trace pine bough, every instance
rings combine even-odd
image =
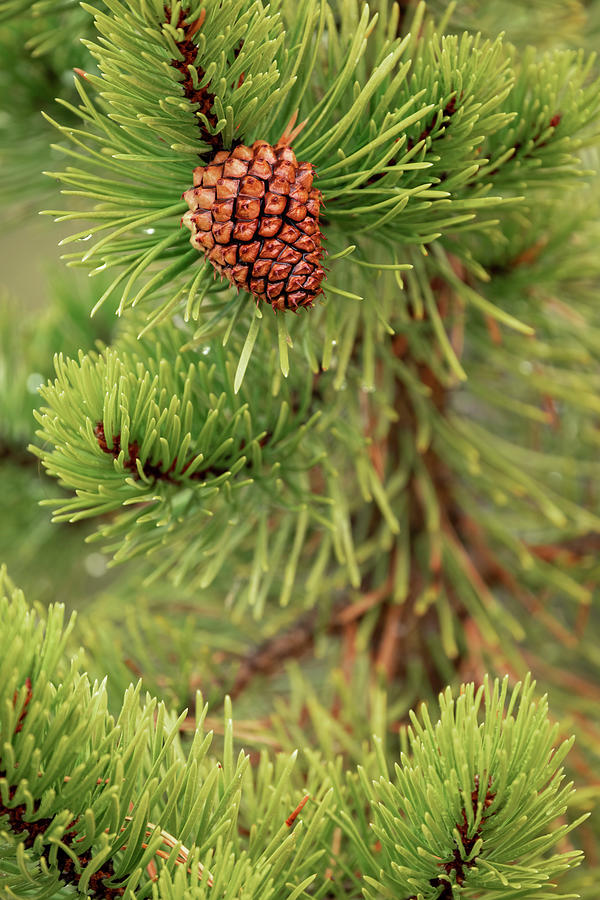
[[[195,731],[185,744],[179,734],[185,714],[177,716],[142,691],[141,682],[127,690],[116,718],[107,709],[106,682],[90,684],[79,657],[69,659],[66,651],[72,620],[64,624],[64,606],[55,603],[42,620],[2,571],[0,622],[0,896],[41,900],[70,896],[63,886],[69,885],[82,895],[110,898],[293,900],[312,897],[423,900],[468,896],[545,900],[558,897],[552,879],[582,859],[566,837],[578,823],[563,819],[573,786],[564,783],[562,764],[573,740],[559,740],[559,726],[550,724],[546,699],[534,700],[534,684],[528,679],[509,692],[507,680],[463,685],[457,696],[444,691],[434,722],[425,705],[404,732],[402,753],[384,753],[381,735],[374,735],[360,768],[348,770],[341,756],[326,762],[315,748],[303,751],[304,765],[295,766],[297,754],[266,754],[251,768],[246,752],[236,749],[230,702],[226,702],[224,738],[214,753],[212,733],[203,732],[206,707],[197,697]]]

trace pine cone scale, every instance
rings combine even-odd
[[[321,284],[325,274],[321,264],[323,252],[319,222],[322,195],[313,185],[314,172],[311,163],[298,163],[292,149],[286,145],[273,147],[262,140],[249,147],[241,144],[232,151],[219,151],[211,162],[194,170],[193,185],[183,196],[190,208],[181,221],[191,230],[191,244],[205,254],[215,269],[235,286],[244,288],[277,309],[296,308],[310,305],[322,291]]]

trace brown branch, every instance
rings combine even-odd
[[[267,676],[279,669],[283,663],[294,658],[299,658],[310,652],[313,648],[316,629],[318,621],[318,611],[314,609],[303,614],[286,630],[266,640],[248,654],[243,660],[238,670],[234,684],[230,692],[232,699],[238,697],[256,675]]]
[[[389,597],[393,582],[392,576],[389,575],[384,584],[380,587],[364,594],[359,600],[353,601],[341,607],[339,611],[335,613],[335,620],[342,626],[355,622],[371,609],[379,604],[384,600]]]
[[[527,549],[534,555],[546,562],[553,563],[559,561],[564,565],[574,565],[589,556],[596,557],[600,549],[600,532],[589,532],[589,533],[555,543],[527,545]]]
[[[204,116],[210,128],[214,130],[218,123],[218,117],[213,111],[215,96],[210,90],[210,81],[201,87],[194,87],[195,82],[199,86],[205,77],[205,71],[196,61],[198,53],[198,47],[193,39],[195,34],[200,30],[204,23],[207,12],[203,9],[196,20],[186,24],[185,20],[188,10],[181,8],[176,27],[183,31],[183,38],[175,43],[183,59],[172,59],[169,64],[184,76],[181,85],[184,96],[193,104],[199,106],[196,111],[198,124],[201,134],[202,140],[210,145],[215,153],[223,148],[222,132],[215,134],[208,129],[200,116]],[[234,51],[234,57],[238,56],[243,45],[242,41]],[[165,6],[164,11],[166,18],[170,21],[171,11]],[[240,87],[244,80],[244,73],[242,73],[236,86]],[[196,81],[192,76],[190,72],[190,66],[196,70]]]
[[[25,834],[23,845],[25,849],[32,849],[38,835],[43,835],[53,823],[53,818],[32,819],[28,813],[26,804],[20,804],[11,807],[4,804],[0,798],[0,818],[7,817],[10,831],[16,835]],[[112,861],[105,862],[104,868],[93,873],[89,881],[89,890],[108,900],[114,900],[124,894],[124,888],[114,888],[106,886],[105,881],[115,876]],[[65,884],[78,885],[81,878],[82,871],[78,871],[72,858],[61,846],[57,850],[56,862],[61,878]],[[28,676],[25,680],[26,696],[15,729],[15,734],[21,731],[32,697],[32,683]],[[76,831],[77,819],[63,833],[62,842],[71,849]],[[77,855],[82,870],[88,865],[92,858],[91,850]],[[13,799],[17,791],[17,787],[9,785],[8,792],[9,801]],[[39,801],[33,800],[33,814],[36,814],[40,806]],[[13,706],[18,701],[18,689],[13,695]],[[6,778],[6,772],[0,769],[0,778]]]
[[[399,655],[398,649],[402,639],[402,620],[405,616],[406,605],[388,603],[382,611],[380,632],[381,636],[375,654],[375,667],[384,673],[388,682],[392,680],[397,671]]]
[[[197,123],[201,133],[202,140],[212,146],[214,152],[223,149],[222,136],[211,133],[199,116],[203,115],[212,129],[216,127],[218,121],[216,114],[212,112],[215,96],[209,89],[210,82],[201,87],[194,87],[194,81],[188,67],[195,68],[197,73],[197,84],[201,83],[205,76],[205,71],[196,62],[198,47],[193,39],[204,23],[206,12],[202,10],[199,17],[193,23],[184,24],[188,10],[181,8],[176,28],[183,30],[183,40],[174,41],[183,59],[172,59],[169,64],[183,75],[181,86],[185,97],[193,104],[198,106],[197,112],[198,116]],[[171,14],[169,9],[165,7],[165,15],[169,20]]]
[[[28,850],[32,849],[38,835],[43,835],[53,823],[53,818],[32,819],[28,814],[26,804],[11,806],[4,805],[0,798],[0,818],[7,817],[10,831],[16,835],[24,834],[23,847]],[[78,865],[62,847],[58,847],[56,861],[61,880],[66,884],[78,885],[84,870],[93,857],[90,850],[78,854],[73,845],[79,819],[75,819],[63,833],[62,841],[78,858]],[[124,894],[125,888],[107,886],[105,882],[114,877],[114,868],[112,860],[108,860],[101,869],[93,873],[88,884],[88,889],[105,900],[114,900]],[[162,828],[160,834],[164,846],[169,848],[169,852],[157,849],[155,855],[167,860],[171,858],[172,849],[179,847],[175,863],[179,865],[187,865],[190,852],[179,840]],[[22,729],[33,693],[31,680],[27,676],[25,683],[26,692],[24,703],[18,718],[14,733],[19,733]],[[308,799],[308,794],[285,823],[290,827]],[[157,826],[147,821],[144,834],[147,838],[153,835]],[[158,877],[155,866],[152,862],[147,869],[154,880]],[[18,788],[9,785],[8,792],[9,800],[13,800]],[[204,866],[198,862],[197,867],[198,876],[201,880],[205,874]],[[207,885],[213,886],[213,877],[207,869]],[[39,801],[34,800],[33,810],[34,816],[40,808]],[[13,706],[17,703],[19,693],[16,689],[13,696]],[[108,779],[96,779],[99,785],[110,783]],[[72,778],[66,774],[62,780],[67,784]],[[6,772],[0,769],[0,778],[6,778]],[[124,822],[132,821],[132,816],[125,816]],[[142,849],[146,849],[149,844],[141,843]],[[127,849],[125,844],[120,850]],[[123,825],[121,832],[126,829]]]
[[[458,845],[453,849],[452,859],[439,865],[446,873],[447,878],[437,876],[431,879],[429,883],[433,887],[442,887],[442,892],[438,895],[437,900],[453,900],[455,895],[452,887],[453,883],[463,886],[467,876],[468,870],[476,866],[477,858],[468,859],[482,835],[482,827],[487,817],[482,814],[479,826],[472,836],[468,837],[469,826],[466,811],[463,806],[462,813],[462,821],[455,825],[465,852],[464,858]],[[474,817],[477,815],[479,792],[479,775],[475,773],[475,787],[471,794],[471,803]],[[486,796],[483,801],[483,810],[487,810],[493,802],[495,795],[491,790],[492,779],[490,775]],[[412,895],[408,900],[416,900],[416,896]]]
[[[302,614],[290,627],[266,640],[257,647],[252,649],[242,660],[233,685],[229,693],[234,700],[242,693],[256,676],[266,677],[281,669],[289,660],[303,658],[313,650],[320,617],[317,609],[313,609]],[[352,665],[352,657],[354,650],[354,625],[370,609],[379,604],[389,596],[391,585],[389,578],[382,587],[367,594],[359,601],[340,599],[334,603],[329,619],[321,625],[329,636],[344,635],[347,641],[345,661],[346,669]],[[391,676],[391,660],[395,658],[393,648],[389,645],[385,651],[381,651],[377,662]],[[385,604],[382,608],[393,619],[395,614],[388,610],[402,610],[405,606]],[[395,629],[389,629],[390,633],[395,633]],[[348,631],[350,625],[352,630]]]
[[[23,845],[25,849],[31,849],[38,835],[44,834],[53,823],[53,818],[42,818],[31,821],[31,817],[27,815],[26,804],[20,804],[13,807],[5,806],[0,799],[0,818],[6,817],[11,832],[16,835],[25,834]],[[108,860],[101,869],[93,873],[89,881],[88,890],[107,900],[114,900],[124,894],[124,888],[115,888],[107,886],[105,882],[114,877],[114,869],[112,861]],[[66,884],[72,884],[77,887],[81,878],[82,872],[77,870],[74,860],[62,847],[58,847],[56,861],[61,880]],[[63,833],[62,842],[72,850],[77,821]],[[82,871],[92,859],[91,851],[77,854]],[[9,787],[9,798],[11,801],[17,791],[17,787]],[[39,809],[39,801],[34,801],[33,813]],[[7,773],[0,771],[0,777],[5,778]]]
[[[163,481],[173,484],[179,484],[183,483],[174,474],[179,459],[175,457],[167,470],[160,464],[156,465],[147,461],[141,465],[145,477],[154,481]],[[102,421],[97,421],[94,431],[98,445],[103,452],[117,458],[121,451],[121,436],[119,432],[111,438],[112,447],[109,448]],[[123,463],[124,467],[131,472],[135,480],[140,478],[138,465],[140,448],[136,440],[128,444],[128,454]],[[222,468],[212,466],[194,472],[189,476],[189,480],[204,481],[211,477],[217,477],[228,471],[228,467]],[[260,447],[264,447],[270,439],[270,434],[266,434],[259,442]],[[183,476],[193,460],[189,460],[180,470]],[[239,449],[245,448],[243,441]]]
[[[356,623],[368,610],[380,606],[379,618],[374,630],[372,655],[374,664],[384,672],[389,682],[404,671],[408,655],[406,649],[408,642],[418,634],[418,625],[423,622],[414,612],[414,603],[427,584],[411,548],[410,584],[408,596],[403,604],[391,603],[390,596],[394,581],[395,553],[391,550],[389,571],[385,581],[377,587],[369,585],[369,575],[362,580],[362,597],[341,598],[333,606],[328,620],[323,622],[316,610],[307,611],[285,632],[277,634],[249,652],[240,665],[231,692],[233,698],[239,697],[255,676],[270,676],[290,660],[304,657],[313,650],[317,628],[321,625],[329,636],[346,636],[343,664],[347,675],[352,665],[353,633],[345,631],[349,624]],[[365,396],[362,401],[366,432],[370,440],[371,463],[382,482],[390,466],[394,466],[401,453],[397,430],[376,439],[374,433],[377,420]],[[429,450],[422,458],[440,498],[440,507],[449,509],[453,505],[449,487],[449,471],[438,457]],[[447,391],[426,364],[416,364],[418,377],[430,388],[431,398],[438,412],[443,413],[447,403]],[[424,528],[423,502],[415,478],[410,478],[407,488],[409,498],[411,535],[421,533]],[[417,424],[409,393],[398,378],[394,405],[400,421],[408,428],[416,429]],[[408,342],[404,336],[395,336],[392,340],[393,351],[400,359],[408,353]],[[441,559],[434,553],[429,560],[432,582],[439,585]],[[381,521],[381,514],[375,506],[368,532],[375,533]],[[439,675],[431,671],[430,675],[439,690],[443,687]],[[452,298],[447,297],[444,303],[448,308]]]
[[[346,673],[351,670],[354,636],[346,627],[357,622],[369,611],[379,607],[379,616],[373,632],[372,651],[373,663],[381,668],[389,681],[402,676],[411,652],[421,655],[432,685],[442,687],[440,673],[429,663],[426,647],[426,631],[438,627],[434,608],[421,617],[415,611],[415,604],[426,590],[435,595],[444,591],[458,619],[471,636],[466,643],[471,662],[478,670],[483,668],[482,649],[486,642],[476,627],[469,630],[470,616],[443,570],[439,544],[430,540],[429,560],[416,559],[415,548],[419,537],[426,532],[425,505],[417,479],[413,474],[404,490],[409,510],[408,519],[410,566],[408,592],[403,604],[394,604],[390,598],[394,583],[395,551],[391,550],[388,577],[378,585],[372,584],[370,572],[363,577],[360,596],[353,595],[337,600],[325,622],[315,611],[304,613],[284,634],[277,634],[249,652],[242,662],[234,682],[233,696],[238,696],[256,676],[270,676],[291,659],[298,659],[313,651],[317,629],[321,627],[327,634],[344,637],[343,666]],[[441,532],[454,548],[466,576],[487,604],[493,602],[492,590],[500,585],[521,601],[528,612],[546,617],[546,626],[557,634],[560,626],[531,594],[521,586],[490,545],[488,535],[458,504],[453,491],[454,475],[434,449],[429,448],[420,458],[434,489],[441,514]],[[361,410],[373,468],[382,482],[401,454],[398,428],[381,436],[376,435],[377,416],[365,394],[361,399]],[[429,390],[430,400],[438,414],[444,416],[449,405],[450,393],[430,366],[411,357],[409,342],[403,334],[392,337],[393,353],[409,366]],[[526,549],[550,563],[558,559],[574,563],[600,549],[600,535],[591,533],[556,545],[534,545]],[[401,380],[397,379],[393,405],[404,430],[415,431],[418,424],[410,393]],[[431,280],[440,314],[446,320],[457,305],[454,294],[442,277]],[[374,534],[381,523],[381,515],[375,505],[367,533]],[[456,276],[466,279],[467,275],[460,261],[450,258]],[[465,667],[467,660],[454,660],[458,671]],[[568,633],[562,627],[559,638],[567,642]]]

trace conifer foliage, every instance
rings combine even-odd
[[[0,596],[0,899],[60,900],[71,896],[206,900],[460,900],[595,900],[600,882],[598,586],[600,582],[599,399],[600,78],[593,49],[600,39],[600,2],[359,0],[167,0],[0,0],[0,163],[8,174],[0,191],[11,231],[26,228],[31,208],[61,223],[64,269],[49,288],[42,314],[17,298],[0,295],[0,545],[12,575],[26,588],[27,601],[2,569]]]
[[[212,733],[202,727],[208,710],[197,696],[194,742],[184,751],[178,735],[185,713],[177,719],[138,686],[127,689],[116,719],[108,713],[105,683],[90,683],[78,660],[67,661],[63,652],[72,621],[65,626],[63,605],[51,606],[46,621],[41,621],[3,571],[0,604],[3,627],[0,643],[2,769],[0,773],[0,889],[4,897],[49,898],[62,895],[61,885],[72,885],[84,897],[241,898],[361,897],[391,897],[410,892],[420,898],[451,896],[452,885],[495,892],[506,888],[511,897],[556,897],[543,883],[580,859],[579,851],[556,853],[554,847],[577,823],[545,833],[549,824],[564,811],[572,786],[564,783],[562,764],[573,740],[557,743],[557,727],[548,723],[546,702],[535,702],[529,679],[508,694],[508,681],[464,686],[456,699],[449,690],[441,697],[440,720],[433,726],[425,709],[407,731],[408,749],[389,772],[394,749],[387,760],[380,741],[366,751],[359,771],[344,771],[342,757],[327,764],[309,757],[306,774],[295,773],[296,753],[262,757],[254,767],[242,749],[236,756],[230,704],[226,701],[224,739],[217,757],[212,749]],[[342,837],[333,859],[327,849],[338,833]],[[365,813],[371,806],[375,819],[369,825]]]

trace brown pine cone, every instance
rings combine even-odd
[[[261,139],[249,147],[241,144],[231,151],[218,151],[211,162],[194,170],[194,187],[182,194],[190,208],[181,221],[192,231],[191,244],[204,253],[215,269],[235,286],[243,288],[271,305],[276,310],[293,309],[311,305],[316,296],[322,292],[321,283],[325,274],[321,264],[322,251],[319,215],[322,199],[320,191],[313,187],[313,166],[307,162],[298,163],[292,149],[282,141],[274,147]]]

